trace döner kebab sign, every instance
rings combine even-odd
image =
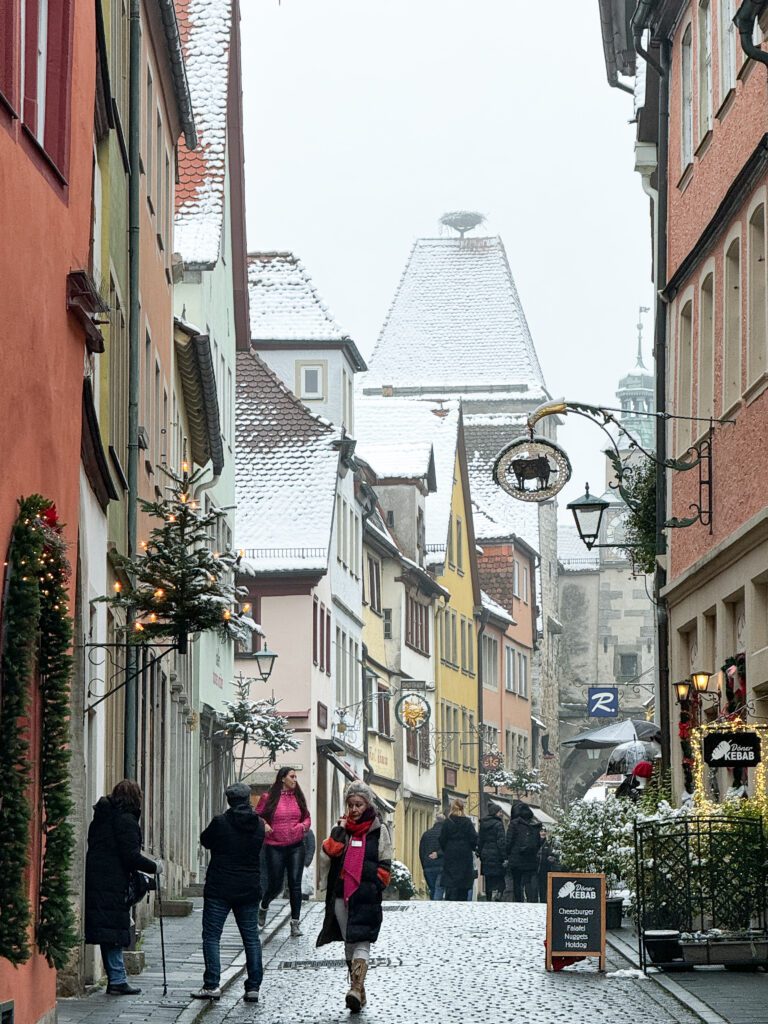
[[[761,744],[760,737],[754,732],[720,732],[712,731],[705,735],[703,741],[704,760],[707,765],[714,768],[746,768],[758,765],[761,761]]]

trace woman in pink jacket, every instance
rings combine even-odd
[[[284,766],[278,771],[275,781],[268,792],[259,799],[256,811],[267,824],[267,834],[264,845],[267,870],[267,887],[260,904],[258,916],[259,927],[264,927],[269,904],[282,890],[284,877],[287,870],[291,913],[291,937],[301,936],[299,922],[302,899],[301,883],[305,857],[305,836],[311,825],[311,821],[305,798],[299,785],[295,770]]]

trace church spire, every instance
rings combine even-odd
[[[650,307],[640,306],[639,311],[637,327],[637,343],[638,347],[637,352],[637,361],[636,366],[637,368],[646,369],[642,356],[642,338],[644,325],[643,322],[643,314],[650,311]]]

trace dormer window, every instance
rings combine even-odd
[[[298,363],[297,368],[297,381],[299,398],[308,400],[321,400],[325,398],[325,365],[321,363]]]

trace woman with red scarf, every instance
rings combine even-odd
[[[346,814],[322,845],[322,857],[330,861],[327,884],[325,918],[316,943],[318,947],[331,942],[341,941],[345,942],[345,956],[349,972],[349,989],[346,995],[346,1006],[353,1013],[358,1013],[366,1003],[365,982],[371,945],[378,937],[382,921],[382,894],[390,880],[392,845],[389,830],[375,811],[373,793],[365,783],[357,781],[350,784],[345,795]]]

